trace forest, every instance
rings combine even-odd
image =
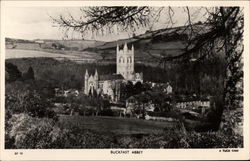
[[[186,94],[204,94],[213,96],[222,94],[223,90],[223,86],[224,70],[225,63],[223,59],[219,57],[214,58],[197,63],[191,62],[180,64],[174,64],[167,67],[169,68],[155,67],[149,66],[142,64],[135,64],[135,71],[143,73],[144,82],[148,82],[163,83],[169,82],[173,88],[175,93]],[[51,58],[25,58],[21,59],[10,59],[5,62],[7,63],[11,63],[17,66],[19,70],[23,73],[27,71],[31,67],[34,71],[34,73],[36,80],[41,82],[40,86],[44,85],[55,88],[55,87],[59,87],[63,89],[69,89],[71,88],[80,90],[83,89],[84,83],[84,76],[87,69],[90,74],[94,74],[95,69],[97,69],[99,75],[112,74],[116,72],[116,65],[112,63],[108,64],[89,63],[83,64],[78,64],[72,61],[61,61],[55,60]]]

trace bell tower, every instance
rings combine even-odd
[[[88,88],[88,84],[89,76],[88,71],[86,68],[85,77],[84,88],[84,92],[87,96],[88,94],[88,90],[89,92]]]
[[[117,53],[117,62],[116,60],[117,68],[117,74],[121,74],[127,80],[131,80],[133,79],[134,67],[134,48],[132,44],[131,50],[129,50],[126,41],[122,50],[120,50],[118,44],[117,47],[116,51]]]
[[[98,88],[98,73],[96,68],[94,78],[94,86],[97,91]]]

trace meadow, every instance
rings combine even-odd
[[[60,124],[64,127],[72,127],[76,126],[80,128],[81,129],[86,129],[100,133],[105,133],[107,134],[112,133],[118,135],[125,135],[144,134],[144,135],[151,134],[156,134],[160,133],[166,128],[171,128],[175,125],[174,124],[173,122],[160,121],[152,121],[133,118],[108,117],[98,116],[77,116],[61,115],[59,118]]]
[[[34,57],[32,58],[41,57],[52,57],[50,58],[59,57],[72,58],[76,58],[76,56],[72,55],[60,54],[47,52],[41,51],[32,50],[16,49],[6,49],[5,59],[6,57],[6,59],[17,58],[30,58]]]
[[[89,52],[81,52],[67,51],[63,51],[57,52],[54,50],[47,50],[49,51],[43,50],[45,51],[37,50],[19,49],[6,49],[5,52],[5,57],[6,59],[10,59],[31,58],[53,58],[57,60],[71,60],[75,62],[91,62],[95,61],[98,57],[96,55]]]

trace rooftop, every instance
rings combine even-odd
[[[99,80],[101,81],[104,80],[102,81],[107,80],[122,80],[125,78],[120,74],[113,74],[111,75],[100,75],[100,79]]]

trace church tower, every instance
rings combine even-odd
[[[88,88],[88,82],[89,76],[88,71],[86,68],[85,77],[84,90],[84,92],[87,96],[89,91]]]
[[[118,44],[117,45],[117,52],[116,56],[117,60],[116,62],[117,66],[117,74],[121,74],[125,79],[126,80],[133,80],[134,66],[134,48],[132,44],[131,50],[129,50],[126,41],[122,50],[120,50]]]
[[[96,68],[94,78],[94,89],[97,90],[98,88],[98,73]]]

